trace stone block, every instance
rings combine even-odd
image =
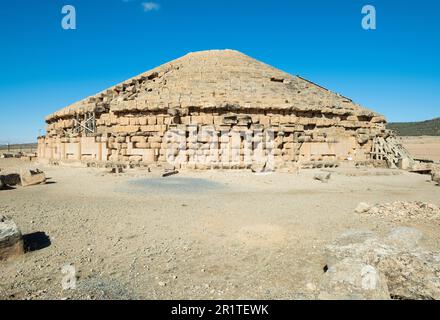
[[[154,116],[150,116],[147,118],[148,124],[149,125],[156,125],[157,123],[157,118]]]
[[[6,216],[0,215],[0,260],[7,260],[14,257],[19,255],[24,254],[24,247],[23,242],[22,235],[20,230],[15,223],[11,218]]]
[[[135,142],[144,143],[146,142],[146,137],[142,136],[135,136],[130,138],[131,142]]]
[[[133,156],[129,156],[129,161],[138,162],[142,161],[143,159],[143,157],[142,156],[132,155]]]
[[[134,145],[135,148],[143,149],[147,149],[150,148],[150,143],[142,142],[136,142]]]
[[[20,174],[21,184],[23,187],[45,183],[46,179],[45,174],[42,172],[38,170],[34,171],[30,170],[31,171],[23,172]]]
[[[129,118],[125,117],[122,117],[118,118],[118,123],[123,126],[126,126],[130,124]]]
[[[159,125],[163,125],[164,123],[164,116],[157,116],[157,124]]]
[[[140,124],[139,121],[139,119],[135,117],[131,118],[129,118],[129,125],[131,125],[135,126]]]

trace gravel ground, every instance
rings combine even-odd
[[[48,167],[40,166],[50,178],[50,184],[0,191],[0,213],[11,216],[25,235],[32,250],[23,256],[1,263],[0,272],[0,299],[314,299],[314,289],[322,274],[325,263],[323,254],[324,246],[348,229],[359,228],[385,233],[395,226],[414,226],[424,233],[423,245],[437,251],[440,243],[440,221],[415,220],[400,222],[374,216],[359,215],[353,211],[359,203],[388,203],[398,201],[422,201],[440,206],[440,188],[429,182],[429,177],[400,171],[377,169],[333,169],[329,182],[325,183],[312,179],[320,170],[304,170],[297,174],[277,173],[269,175],[256,175],[247,171],[185,172],[166,178],[161,178],[160,171],[130,170],[122,174],[111,174],[104,170],[80,168]],[[65,276],[60,270],[67,264],[75,266],[77,281],[75,290],[63,290],[62,281]],[[13,171],[31,164],[12,159],[0,159],[0,169]]]

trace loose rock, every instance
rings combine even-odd
[[[316,180],[320,181],[324,183],[327,183],[331,176],[331,173],[319,173],[314,175],[314,180]]]
[[[15,223],[11,218],[6,216],[0,215],[0,260],[6,260],[15,256],[20,255],[24,253],[24,249],[21,231],[19,229]]]
[[[362,202],[360,203],[359,203],[355,210],[356,213],[364,213],[370,210],[371,208],[371,206],[369,204]]]
[[[26,172],[22,172],[20,175],[21,180],[21,184],[23,187],[40,184],[45,183],[46,179],[45,174],[37,169],[38,170],[32,171],[34,170],[30,170]]]

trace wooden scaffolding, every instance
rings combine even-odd
[[[376,160],[386,160],[391,168],[398,168],[402,167],[402,164],[405,160],[409,166],[414,165],[414,160],[409,153],[395,137],[391,136],[387,138],[380,137],[376,137],[373,141],[373,145],[371,153],[371,159]]]

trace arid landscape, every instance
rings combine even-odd
[[[413,137],[401,137],[401,141],[404,146],[415,158],[420,159],[425,159],[429,160],[440,161],[440,136],[415,136]]]
[[[16,172],[21,168],[38,168],[44,171],[48,179],[46,184],[27,187],[16,187],[0,191],[0,213],[12,217],[23,233],[28,253],[0,263],[0,299],[303,299],[340,298],[336,292],[329,293],[326,269],[329,263],[327,246],[349,230],[368,230],[384,238],[397,227],[414,227],[423,235],[414,240],[423,250],[435,253],[439,251],[440,233],[440,187],[431,181],[431,176],[393,169],[341,167],[337,168],[300,170],[296,173],[255,174],[250,171],[197,171],[183,170],[177,175],[163,178],[161,169],[130,169],[115,175],[107,169],[47,166],[12,158],[0,160],[1,173]],[[386,214],[365,214],[358,204],[395,204],[402,201],[408,203],[423,202],[433,215],[408,215],[401,212]],[[438,160],[440,145],[438,138],[404,138],[405,145],[418,157]],[[431,288],[408,290],[417,296],[400,295],[401,289],[388,286],[392,298],[439,298],[435,280]],[[76,272],[76,289],[64,290],[62,267],[72,265]],[[315,179],[318,174],[331,172],[330,178],[323,182]],[[424,279],[419,277],[411,285],[418,286],[417,280]]]
[[[16,314],[18,301],[123,300],[115,306],[121,313],[126,300],[141,300],[143,311],[167,319],[255,317],[275,319],[286,313],[299,313],[297,300],[388,301],[401,311],[395,300],[440,300],[440,41],[440,1],[248,1],[200,1],[126,0],[102,1],[71,0],[67,3],[55,1],[28,1],[24,11],[22,2],[7,1],[3,6],[4,16],[0,21],[5,50],[1,50],[0,121],[0,303],[10,304]],[[307,315],[316,310],[331,313],[330,308],[312,308],[306,303]],[[336,304],[337,316],[345,312]],[[365,311],[380,314],[376,308]]]

